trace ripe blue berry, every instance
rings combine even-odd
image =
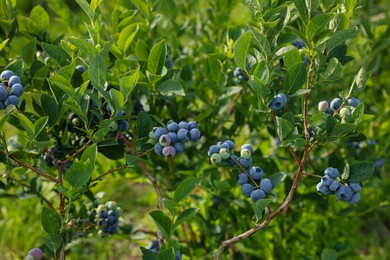
[[[39,260],[42,259],[43,255],[43,251],[39,248],[34,248],[30,250],[27,255],[30,256],[34,257],[35,260]]]
[[[339,173],[338,169],[331,167],[329,167],[325,169],[324,173],[332,178],[337,178],[339,175]]]
[[[244,196],[248,198],[251,196],[252,190],[252,185],[247,183],[245,185],[244,183],[241,187],[241,191]]]
[[[176,155],[176,151],[174,147],[172,146],[167,146],[163,148],[162,153],[164,156],[172,158],[170,157],[172,157]]]
[[[166,129],[162,127],[158,127],[153,130],[154,136],[154,138],[158,140],[160,137],[162,135],[167,133]]]
[[[269,104],[269,108],[273,111],[276,111],[281,109],[283,106],[283,99],[281,97],[275,96],[272,101],[270,105]]]
[[[282,106],[284,106],[287,102],[287,97],[284,93],[280,93],[276,95],[276,97],[280,97],[282,100]]]
[[[302,49],[304,47],[304,43],[300,40],[298,40],[293,43],[292,43],[296,48],[297,46],[298,50]]]
[[[195,142],[199,140],[200,138],[201,132],[198,130],[200,129],[194,128],[190,130],[190,133],[189,131],[191,141]]]
[[[335,98],[331,101],[330,105],[330,109],[331,107],[334,111],[335,110],[339,109],[343,101],[341,101],[343,100],[339,98]]]
[[[8,96],[8,92],[6,88],[3,84],[0,84],[0,101],[2,101],[6,100]]]
[[[127,120],[120,120],[118,124],[118,131],[123,132],[127,131],[129,127],[129,124]]]
[[[272,190],[273,186],[271,180],[267,178],[265,178],[261,180],[260,185],[260,189],[264,191],[266,193],[270,193]]]
[[[331,177],[327,175],[325,175],[325,176],[321,178],[321,182],[326,186],[329,186],[332,182],[333,181]]]
[[[154,146],[154,150],[156,154],[161,155],[162,155],[162,151],[164,147],[159,143],[156,143]]]
[[[103,219],[107,218],[108,216],[108,212],[103,210],[103,211],[100,212],[99,217]]]
[[[319,182],[316,187],[317,191],[321,193],[323,195],[329,195],[331,192],[328,186],[324,185],[324,183],[323,182]]]
[[[232,150],[230,151],[234,150],[235,145],[233,144],[235,143],[230,140],[227,140],[223,142],[224,145],[224,143],[228,144],[229,148],[229,150]]]
[[[18,97],[14,95],[12,95],[8,97],[4,102],[6,106],[11,105],[11,104],[17,106],[18,106],[18,105],[20,101]]]
[[[360,193],[356,192],[358,193],[354,193],[351,197],[352,198],[348,201],[350,204],[354,204],[357,203],[360,199],[361,196]]]
[[[339,182],[337,180],[333,180],[331,184],[329,186],[329,190],[335,192],[339,187]]]
[[[218,145],[211,145],[208,151],[208,154],[209,158],[212,154],[216,153],[219,153],[219,151],[221,147]]]
[[[8,81],[8,86],[11,87],[15,84],[19,83],[20,85],[21,81],[20,78],[18,76],[14,75],[15,76],[11,76]]]
[[[189,129],[190,130],[196,128],[198,128],[198,123],[195,121],[190,121],[189,123],[188,121]]]
[[[328,108],[325,112],[327,114],[333,115],[334,114],[334,110],[332,108]]]
[[[180,129],[187,129],[188,130],[189,129],[189,125],[188,122],[185,121],[181,121],[178,125]]]
[[[7,108],[6,107],[5,103],[3,102],[5,101],[0,101],[0,110]]]
[[[80,74],[81,74],[85,72],[85,70],[84,66],[80,65],[78,65],[74,68],[80,72]]]
[[[14,95],[18,97],[21,97],[22,93],[23,95],[24,90],[23,86],[21,84],[17,83],[15,84],[11,87],[11,92],[10,90],[11,95]]]
[[[235,166],[236,164],[235,160],[236,161],[238,160],[238,156],[233,154],[234,155],[231,155],[229,159],[227,161],[231,166]]]
[[[249,173],[251,177],[255,180],[261,180],[262,176],[263,176],[263,172],[262,168],[261,168],[258,166],[252,166],[254,167],[250,168]]]
[[[265,197],[265,192],[261,189],[255,189],[257,190],[253,190],[250,195],[251,199],[255,202],[261,199],[264,199]]]
[[[173,132],[177,132],[179,130],[179,126],[176,122],[172,121],[170,121],[169,123],[168,121],[167,127],[168,131]]]
[[[244,168],[249,168],[251,166],[252,162],[252,158],[247,159],[241,158],[239,160],[240,165]]]
[[[337,199],[341,201],[349,201],[352,197],[353,193],[351,188],[350,187],[346,185],[342,185],[336,190],[335,194]]]
[[[348,183],[349,187],[351,188],[354,193],[360,192],[362,188],[362,185],[359,183]]]
[[[180,128],[182,129],[179,129],[177,133],[177,137],[180,142],[184,143],[188,141],[189,141],[190,135],[188,130],[184,128]]]
[[[173,145],[176,150],[176,154],[180,154],[184,152],[184,145],[182,143],[178,142],[175,142],[177,143],[173,143],[175,144]]]
[[[246,183],[248,183],[249,178],[248,177],[245,173],[240,173],[238,176],[238,182],[241,186],[242,185]]]
[[[251,153],[252,155],[254,153],[254,149],[252,145],[250,144],[245,144],[241,146],[241,150],[246,149],[248,149]]]
[[[165,147],[170,145],[171,144],[171,140],[168,134],[164,134],[160,136],[159,141],[160,144]]]
[[[4,70],[0,75],[1,80],[5,80],[7,81],[15,74],[10,70]]]
[[[171,144],[173,144],[177,142],[178,141],[177,134],[174,132],[168,132],[168,134],[167,134],[171,140]]]
[[[347,102],[350,106],[355,107],[356,107],[360,104],[360,100],[359,99],[355,97],[351,97],[351,98],[347,100]]]

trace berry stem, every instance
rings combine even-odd
[[[250,175],[246,170],[246,169],[243,168],[237,160],[232,157],[230,157],[240,169],[241,171],[245,173],[255,186],[256,188],[260,188],[259,187],[257,183]]]
[[[113,169],[111,169],[102,174],[95,178],[90,181],[92,182],[96,182],[94,181],[102,180],[103,177],[114,172],[118,171],[127,167],[127,165],[122,165]]]

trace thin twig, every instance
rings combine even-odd
[[[92,139],[89,139],[83,146],[76,151],[70,156],[61,162],[63,164],[64,164],[72,160],[73,159],[80,153],[87,148],[87,147],[90,143],[91,145]]]
[[[122,165],[113,169],[111,169],[102,174],[95,178],[90,181],[92,182],[97,181],[102,179],[105,176],[114,172],[118,171],[127,167],[127,165]]]
[[[12,155],[5,152],[6,151],[0,150],[0,153],[6,156],[12,160],[14,161],[21,166],[22,166],[31,170],[41,176],[51,181],[56,182],[56,178],[53,177],[39,170],[33,166],[25,163]]]

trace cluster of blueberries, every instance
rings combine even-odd
[[[241,191],[244,196],[251,199],[255,202],[259,200],[264,199],[267,194],[271,193],[273,186],[271,180],[267,178],[263,178],[264,171],[258,166],[252,166],[252,155],[254,151],[253,145],[247,144],[241,145],[240,156],[234,155],[234,149],[235,145],[233,141],[229,140],[223,141],[225,142],[220,142],[215,145],[210,146],[208,153],[212,164],[221,163],[219,162],[225,161],[234,166],[238,164],[241,172],[238,176],[238,182],[241,186]]]
[[[269,107],[272,111],[276,111],[279,110],[284,107],[287,102],[287,97],[284,93],[280,93],[275,96],[274,97],[270,104],[269,103]]]
[[[117,233],[118,229],[118,221],[121,210],[121,208],[117,206],[117,203],[113,201],[108,201],[103,205],[99,205],[97,209],[97,213],[95,219],[98,225],[101,229],[98,231],[99,236],[104,236],[109,234],[111,235]]]
[[[178,123],[170,120],[165,127],[156,127],[150,132],[149,137],[156,142],[154,146],[154,150],[156,154],[165,156],[166,157],[172,157],[181,153],[184,152],[184,149],[191,146],[191,142],[195,142],[199,140],[201,136],[201,133],[198,126],[198,123],[194,121],[182,121]]]
[[[24,87],[21,85],[21,81],[19,76],[15,75],[13,71],[9,70],[5,70],[1,72],[0,77],[1,82],[0,85],[0,110],[5,108],[10,105],[13,105],[18,106],[20,102],[20,98],[24,91]]]
[[[64,160],[66,155],[63,149],[59,143],[56,143],[49,151],[56,159],[60,161]],[[45,154],[44,157],[43,157],[47,165],[53,167],[57,168],[58,167],[57,163],[53,160],[51,156],[47,154]],[[72,164],[72,162],[70,161],[66,163],[65,163],[62,168],[63,175]]]
[[[344,101],[340,98],[334,98],[329,105],[327,101],[320,101],[318,104],[318,110],[325,113],[333,115],[335,111],[340,109],[340,110],[339,113],[342,118],[344,118],[351,115],[351,111],[348,107],[344,107],[344,105],[341,109],[339,108],[342,106],[343,102]],[[347,104],[351,107],[353,108],[352,112],[353,114],[354,108],[355,108],[360,104],[360,100],[356,97],[352,97],[347,100]]]
[[[43,251],[39,248],[32,248],[28,253],[26,257],[24,258],[27,260],[41,260],[43,256]]]
[[[158,254],[159,250],[160,250],[160,248],[159,244],[157,240],[152,240],[147,247],[147,249],[151,251],[156,254]],[[181,260],[182,258],[182,254],[180,251],[176,254],[175,259],[176,260]]]
[[[338,169],[331,167],[327,167],[324,172],[324,177],[322,177],[320,182],[316,186],[318,192],[324,195],[335,194],[337,199],[340,201],[344,201],[353,204],[357,203],[360,199],[360,192],[363,186],[359,183],[354,183],[350,182],[345,184],[341,184],[337,178],[339,177],[339,173]]]

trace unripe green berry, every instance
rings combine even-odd
[[[117,122],[113,121],[109,124],[110,131],[117,131],[118,127],[118,126]]]
[[[220,155],[222,159],[227,159],[231,156],[230,155],[229,149],[225,148],[221,148],[219,151],[219,155]]]
[[[351,113],[349,109],[345,107],[341,108],[339,112],[341,117],[343,118],[344,117],[351,115]]]
[[[242,149],[240,153],[241,157],[242,158],[247,159],[251,158],[251,151],[249,149],[243,148],[245,149]]]
[[[72,125],[76,126],[80,126],[80,122],[79,118],[75,117],[77,118],[73,118],[72,121]]]
[[[222,160],[221,156],[219,154],[215,153],[211,155],[210,159],[212,164],[220,163]]]

